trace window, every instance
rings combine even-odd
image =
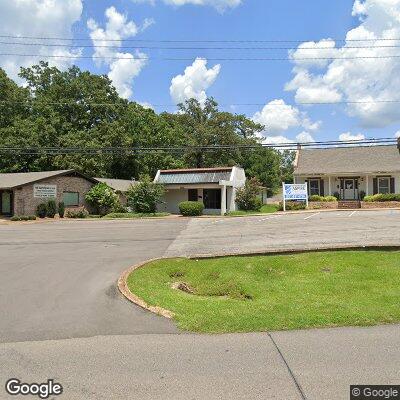
[[[221,189],[204,189],[203,191],[204,203],[205,209],[221,209]]]
[[[79,193],[77,192],[64,192],[63,195],[63,200],[64,204],[66,207],[79,206]]]
[[[198,189],[189,189],[188,192],[188,201],[190,201],[197,202],[198,200]]]
[[[378,193],[385,194],[390,193],[390,178],[388,177],[380,177],[382,178],[378,178]]]
[[[320,195],[320,180],[318,179],[311,179],[313,180],[309,180],[309,188],[310,196],[316,195]]]

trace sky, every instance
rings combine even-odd
[[[329,140],[349,140],[400,136],[400,104],[387,101],[400,99],[400,0],[339,0],[331,1],[307,0],[302,2],[290,0],[16,0],[0,0],[0,65],[13,80],[23,84],[18,76],[19,66],[29,66],[43,59],[63,69],[75,64],[84,70],[108,75],[121,96],[153,108],[157,112],[176,111],[175,104],[192,97],[203,103],[208,96],[213,96],[223,110],[243,114],[267,127],[261,136],[266,143],[300,142]],[[59,38],[74,40],[14,39],[24,37]],[[327,105],[303,103],[337,103]],[[42,46],[43,42],[53,46]]]

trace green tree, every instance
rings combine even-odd
[[[127,202],[129,207],[133,208],[135,212],[142,213],[155,213],[157,209],[157,205],[161,202],[165,191],[164,186],[158,183],[154,183],[149,176],[141,176],[140,182],[130,188],[127,193]]]
[[[94,186],[87,192],[85,196],[85,200],[95,209],[97,214],[104,215],[112,211],[119,201],[118,196],[112,188],[105,183],[99,183]]]

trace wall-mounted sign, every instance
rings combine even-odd
[[[34,197],[37,198],[56,198],[57,196],[57,186],[55,185],[45,185],[37,184],[35,185],[34,186]]]
[[[303,184],[287,184],[283,183],[283,206],[285,212],[286,210],[286,201],[293,201],[297,200],[306,202],[306,206],[308,207],[308,192],[307,183]]]

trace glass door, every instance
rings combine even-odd
[[[9,192],[1,192],[1,214],[4,215],[11,215],[12,211],[11,197],[11,193]]]
[[[347,200],[353,200],[356,198],[355,195],[356,190],[355,185],[355,180],[353,179],[345,179],[344,182],[344,199]]]

